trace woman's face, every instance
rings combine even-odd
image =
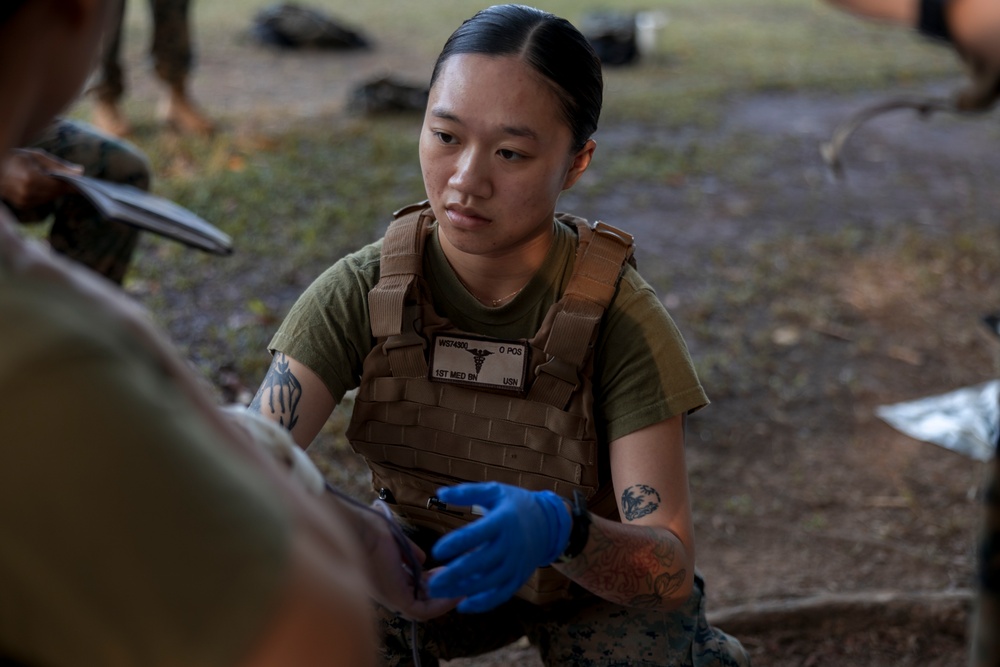
[[[595,147],[592,141],[578,152],[571,152],[572,134],[561,113],[560,103],[555,93],[533,68],[514,56],[492,56],[465,53],[447,59],[431,90],[419,144],[420,160],[426,192],[448,245],[472,255],[501,255],[552,233],[552,217],[559,194],[572,185],[587,167]]]

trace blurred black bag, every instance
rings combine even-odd
[[[428,86],[399,81],[388,76],[381,76],[360,84],[352,90],[347,106],[349,111],[362,114],[379,114],[401,112],[424,112],[429,96]]]
[[[636,18],[634,14],[608,11],[591,12],[584,16],[579,29],[590,43],[603,64],[610,65],[629,65],[639,57],[636,35]]]
[[[320,10],[292,3],[284,3],[267,7],[257,12],[250,29],[250,35],[256,40],[266,45],[288,48],[316,48],[349,49],[367,48],[371,45],[364,36],[355,31],[340,25]]]

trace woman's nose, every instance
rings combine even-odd
[[[490,197],[491,189],[489,156],[480,151],[471,148],[462,152],[455,164],[453,172],[449,180],[450,187],[464,194],[481,198]]]

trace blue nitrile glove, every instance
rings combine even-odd
[[[460,612],[485,612],[510,599],[538,567],[549,565],[565,550],[573,521],[564,501],[552,491],[535,492],[500,483],[491,482],[465,484],[440,489],[437,496],[440,501],[457,506],[480,506],[486,511],[483,517],[442,537],[431,550],[436,559],[451,562],[432,577],[429,583],[429,592],[432,597],[465,598],[457,607]]]

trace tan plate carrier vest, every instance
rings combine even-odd
[[[575,488],[585,493],[592,513],[620,522],[608,469],[606,450],[600,466],[593,411],[593,347],[605,312],[614,297],[625,263],[632,261],[633,237],[599,221],[592,226],[579,217],[557,213],[557,219],[575,226],[579,239],[574,270],[564,295],[550,308],[539,331],[526,343],[530,351],[524,392],[465,386],[429,379],[429,352],[437,334],[463,333],[434,310],[429,288],[423,277],[424,246],[435,218],[425,201],[397,211],[383,241],[379,282],[369,293],[370,330],[378,343],[364,361],[363,373],[347,435],[352,447],[365,458],[373,473],[373,488],[389,490],[395,503],[393,509],[412,524],[442,534],[478,518],[461,508],[434,509],[428,503],[438,488],[464,482],[498,481],[531,490],[550,490],[569,498]],[[550,566],[538,569],[517,595],[538,605],[566,597],[571,581]]]

